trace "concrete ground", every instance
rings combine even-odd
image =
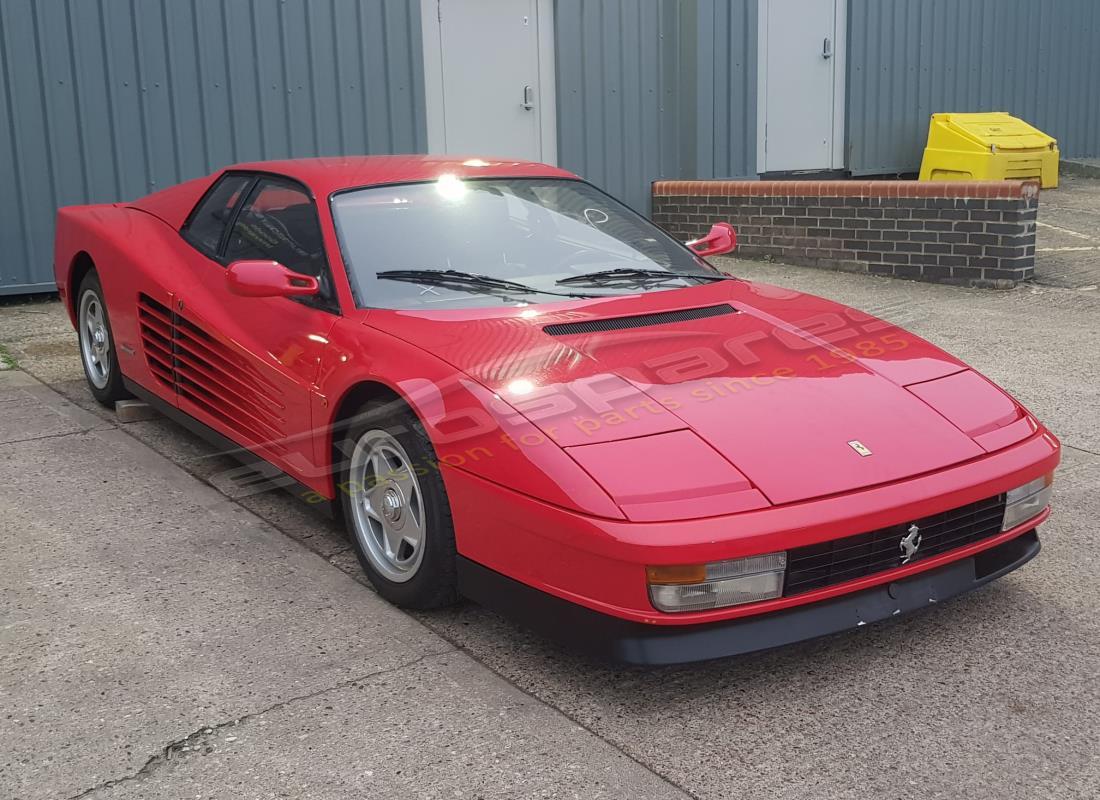
[[[1037,227],[1036,282],[1045,285],[1097,289],[1100,284],[1100,180],[1062,174],[1058,189],[1042,191],[1040,197]]]
[[[987,588],[924,613],[807,644],[739,659],[657,670],[615,668],[578,658],[470,603],[444,612],[410,615],[390,607],[368,590],[342,532],[281,491],[238,497],[219,474],[234,466],[183,430],[160,418],[123,425],[92,402],[83,383],[72,330],[56,301],[0,307],[0,341],[20,368],[0,375],[0,699],[0,798],[375,797],[1016,798],[1094,798],[1100,795],[1100,590],[1096,522],[1100,500],[1100,291],[1039,283],[1005,292],[965,289],[731,260],[738,274],[831,297],[896,321],[952,351],[1009,389],[1052,427],[1065,446],[1052,519],[1042,530],[1043,552],[1033,563]],[[1083,192],[1044,194],[1040,220],[1090,236],[1088,212],[1055,219],[1054,206],[1088,205]],[[1068,273],[1091,251],[1062,251]]]

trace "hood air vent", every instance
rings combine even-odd
[[[726,303],[710,306],[639,315],[574,322],[549,324],[542,329],[550,336],[559,336],[594,333],[644,327],[689,321],[736,313],[736,309]]]

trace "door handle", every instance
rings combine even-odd
[[[832,57],[833,53],[832,46],[832,41],[830,37],[825,37],[823,41],[822,56],[824,59],[828,59]]]
[[[534,91],[532,85],[525,85],[523,88],[523,97],[521,105],[525,110],[532,110],[534,107]]]

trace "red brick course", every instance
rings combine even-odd
[[[849,197],[950,198],[1000,199],[1027,198],[1037,196],[1039,189],[1038,183],[1030,181],[936,182],[908,181],[796,181],[662,180],[652,184],[652,196],[693,195],[712,196]]]

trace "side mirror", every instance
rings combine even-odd
[[[736,248],[737,239],[735,229],[727,222],[714,223],[706,236],[684,243],[697,255],[703,257],[728,253]]]
[[[242,260],[231,263],[225,273],[229,292],[244,297],[287,297],[316,295],[320,289],[316,278],[291,271],[277,261]]]

